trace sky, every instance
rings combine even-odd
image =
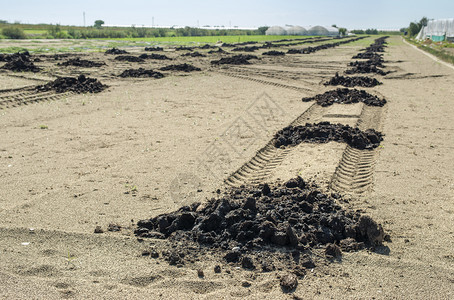
[[[113,0],[73,0],[69,1],[45,0],[22,0],[18,1],[0,0],[0,20],[33,24],[40,23],[68,25],[84,25],[83,12],[86,16],[86,25],[93,25],[94,21],[99,19],[104,21],[106,25],[152,25],[154,17],[154,25],[202,26],[206,25],[250,27],[269,26],[277,25],[281,26],[288,25],[312,26],[319,25],[329,26],[335,24],[339,27],[345,27],[350,30],[371,28],[384,29],[397,29],[408,26],[411,21],[418,21],[425,16],[432,19],[454,18],[454,0],[435,0],[431,1],[407,0],[317,0],[310,1],[302,0],[269,0],[251,1],[229,0],[225,1],[211,0],[184,1],[184,0],[161,1],[131,0],[127,1]]]

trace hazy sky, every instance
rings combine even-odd
[[[161,1],[131,0],[127,1],[111,0],[74,0],[70,1],[56,0],[28,0],[12,1],[0,0],[0,19],[11,22],[18,21],[25,23],[58,23],[62,25],[83,25],[83,12],[86,12],[86,25],[93,25],[94,20],[101,19],[107,24],[126,25],[151,25],[153,16],[155,25],[172,25],[193,26],[214,25],[249,27],[256,27],[266,25],[284,25],[288,24],[306,26],[313,25],[330,25],[334,24],[351,29],[377,28],[382,29],[398,29],[406,26],[411,22],[426,16],[430,19],[449,18],[454,18],[454,0],[436,0],[432,1],[408,0],[316,0],[309,1],[303,0],[273,0],[247,1],[229,0],[225,1],[209,0],[186,1],[182,0]]]

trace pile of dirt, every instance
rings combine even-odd
[[[30,61],[29,56],[18,55],[20,56],[16,56],[10,60],[3,66],[2,65],[1,69],[9,70],[17,72],[35,72],[35,73],[40,71],[40,68],[34,65],[34,63]]]
[[[105,54],[110,54],[117,55],[124,54],[128,54],[128,52],[124,50],[119,49],[114,47],[115,48],[110,49],[105,51]]]
[[[164,48],[160,47],[145,47],[145,49],[143,50],[148,51],[164,51]]]
[[[212,50],[208,51],[209,54],[213,54],[228,53],[221,48],[218,48],[218,50]]]
[[[115,60],[121,61],[136,62],[144,62],[144,59],[136,56],[124,55],[120,56],[115,57]]]
[[[355,66],[352,68],[345,71],[345,74],[364,74],[373,73],[381,75],[385,75],[389,73],[377,68],[377,66],[376,65],[368,64],[357,64],[359,65]]]
[[[197,57],[206,57],[206,55],[200,53],[196,51],[197,52],[190,52],[182,55],[182,56]]]
[[[204,44],[204,45],[199,47],[199,49],[212,49],[217,48],[216,46],[208,44]]]
[[[262,53],[262,55],[277,56],[284,56],[285,54],[284,52],[278,51],[270,51]]]
[[[143,78],[152,78],[159,79],[165,77],[162,73],[151,70],[147,70],[143,68],[138,68],[140,69],[130,69],[126,70],[119,75],[119,77],[123,77],[124,78],[128,77]]]
[[[62,63],[58,63],[57,65],[62,66],[68,66],[87,67],[99,67],[105,65],[107,65],[103,62],[96,62],[88,60],[82,60],[79,58],[74,58],[76,59],[71,59],[67,61]]]
[[[164,60],[173,60],[165,55],[157,54],[153,53],[150,55],[146,54],[142,54],[138,57],[141,59],[147,59]]]
[[[328,91],[322,94],[319,94],[313,97],[305,98],[302,99],[303,102],[307,102],[315,100],[317,104],[324,107],[329,106],[335,103],[342,104],[349,104],[361,102],[369,106],[377,106],[381,107],[385,105],[387,100],[381,99],[376,96],[370,94],[363,90],[352,89],[344,88],[339,88],[337,89]]]
[[[361,52],[351,58],[353,59],[364,59],[379,60],[383,61],[383,56],[380,54],[373,52]]]
[[[368,66],[372,65],[378,67],[384,67],[383,63],[384,61],[382,57],[378,56],[365,61],[359,61],[351,62],[350,61],[349,66]]]
[[[201,71],[201,69],[192,65],[185,63],[184,64],[174,65],[170,65],[160,68],[161,71],[179,71],[188,72],[197,71]]]
[[[76,78],[72,77],[61,77],[55,80],[44,85],[37,86],[36,90],[41,92],[46,91],[54,90],[58,93],[62,93],[70,91],[77,93],[97,93],[105,90],[108,86],[103,84],[96,79],[87,77],[83,75],[81,75]]]
[[[181,46],[174,49],[177,51],[182,51],[186,50],[187,51],[193,51],[194,48],[192,47]]]
[[[27,51],[23,51],[25,52],[20,52],[9,54],[4,54],[0,53],[0,61],[6,62],[15,61],[13,60],[21,59],[26,61],[30,61],[31,57],[30,53]]]
[[[303,126],[289,126],[277,132],[274,138],[274,146],[277,148],[284,146],[294,146],[304,142],[307,143],[326,143],[330,141],[344,142],[354,148],[362,150],[367,149],[372,149],[378,147],[383,139],[383,135],[373,129],[369,129],[365,131],[342,124],[332,124],[329,122],[319,122],[321,123],[312,124],[308,123]]]
[[[253,52],[260,49],[262,47],[255,46],[252,46],[248,47],[239,47],[232,49],[232,51],[236,51],[249,52]]]
[[[337,72],[336,75],[323,85],[342,85],[346,87],[353,87],[357,86],[366,87],[372,87],[382,84],[377,79],[369,77],[362,76],[350,77],[339,76]]]
[[[225,57],[218,60],[211,61],[211,64],[219,65],[224,64],[241,65],[246,64],[250,64],[249,60],[252,59],[258,59],[258,57],[253,55],[245,55],[239,54],[241,55],[237,55],[230,57]]]
[[[195,203],[189,206],[185,206],[174,212],[139,221],[135,233],[138,237],[166,239],[170,244],[161,252],[170,265],[181,265],[195,260],[194,258],[202,259],[209,253],[222,258],[225,262],[237,264],[246,269],[267,272],[283,267],[289,268],[299,275],[304,275],[306,269],[316,267],[309,255],[314,248],[336,249],[339,256],[341,247],[344,251],[355,251],[367,247],[373,247],[382,243],[384,235],[383,228],[369,217],[344,209],[339,205],[340,195],[323,193],[313,184],[309,184],[299,177],[282,184],[280,183],[234,188],[228,190],[204,204]],[[327,251],[326,256],[332,259],[331,252]],[[160,255],[153,250],[154,258]]]

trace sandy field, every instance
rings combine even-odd
[[[454,71],[403,42],[400,37],[390,37],[384,55],[386,76],[372,75],[384,84],[366,90],[387,100],[385,107],[369,107],[361,103],[323,107],[300,100],[335,88],[322,85],[337,73],[343,73],[354,55],[374,41],[374,36],[313,53],[270,57],[260,55],[263,49],[251,54],[261,57],[250,65],[212,66],[209,60],[222,58],[224,54],[211,54],[206,57],[182,57],[183,51],[163,51],[172,61],[150,60],[140,63],[119,61],[103,53],[70,53],[68,57],[52,58],[50,54],[39,54],[42,71],[37,73],[0,70],[0,299],[11,299],[453,299],[454,293]],[[139,239],[133,234],[138,221],[173,211],[186,204],[203,202],[229,187],[287,180],[298,175],[315,182],[323,189],[344,194],[344,207],[365,213],[382,225],[389,239],[374,251],[344,252],[341,260],[330,262],[322,260],[301,279],[294,293],[283,293],[278,280],[287,270],[269,272],[249,271],[211,257],[178,267],[169,265],[166,261],[142,255],[145,250],[163,245],[160,239]],[[340,143],[304,144],[280,150],[269,146],[276,132],[286,126],[327,121],[383,131],[384,141],[373,151],[360,151]],[[45,83],[59,76],[76,76],[82,74],[96,78],[110,87],[98,94],[36,92],[27,88]],[[118,78],[119,74],[126,69],[139,67],[157,69],[166,65],[187,62],[202,69],[196,72],[163,71],[165,78]],[[64,67],[56,64],[70,57],[106,62],[104,66],[96,68]],[[132,55],[148,53],[137,47],[128,49]],[[109,224],[120,225],[121,231],[107,231]],[[215,273],[213,267],[222,265],[222,273]],[[199,268],[205,272],[202,279],[196,274]],[[104,233],[93,233],[98,225]]]

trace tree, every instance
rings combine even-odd
[[[26,37],[25,33],[24,32],[21,28],[13,26],[11,27],[7,27],[3,28],[2,33],[6,38],[13,39],[25,39]]]
[[[347,29],[345,28],[339,28],[339,33],[341,36],[345,36],[347,31]]]
[[[102,20],[96,20],[94,23],[94,27],[100,29],[105,22]]]
[[[421,28],[419,24],[412,22],[411,22],[408,28],[408,32],[410,36],[414,36],[418,34]]]
[[[267,26],[262,26],[261,28],[260,26],[257,30],[260,36],[261,35],[265,35],[267,30],[268,30],[269,27]]]
[[[427,17],[423,17],[419,22],[420,27],[422,28],[422,26],[427,26],[428,21]]]

